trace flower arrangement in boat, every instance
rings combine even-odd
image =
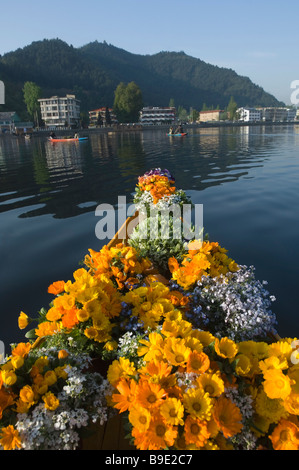
[[[90,356],[82,354],[74,356],[66,351],[48,347],[44,348],[34,348],[29,342],[16,345],[12,350],[12,354],[0,367],[0,446],[5,450],[19,449],[26,450],[75,450],[80,445],[81,431],[89,426],[94,422],[105,423],[109,415],[109,409],[105,398],[110,392],[109,383],[99,373],[89,371]]]
[[[157,168],[146,173],[138,179],[138,183],[135,189],[135,195],[133,200],[136,211],[139,213],[139,224],[135,227],[130,235],[128,241],[129,245],[137,249],[142,256],[150,258],[155,267],[164,272],[168,271],[168,261],[169,257],[173,256],[180,260],[185,252],[187,243],[183,236],[186,229],[186,224],[180,215],[174,214],[173,211],[182,212],[183,207],[186,215],[186,213],[191,214],[192,204],[191,200],[184,191],[176,188],[175,184],[175,180],[168,170],[164,170]],[[193,235],[194,229],[190,219],[188,223],[188,230]]]
[[[219,339],[207,331],[194,329],[191,324],[178,319],[171,324],[167,321],[158,329],[141,338],[129,333],[120,341],[119,356],[109,368],[107,377],[114,389],[111,399],[114,407],[126,418],[126,428],[133,445],[139,450],[253,450],[262,449],[299,450],[299,368],[289,359],[294,352],[290,338],[270,344],[252,341],[236,342],[226,337]]]
[[[53,282],[47,290],[53,297],[48,309],[43,308],[35,320],[21,311],[18,325],[23,330],[36,321],[36,327],[26,333],[29,342],[13,346],[12,354],[0,367],[0,449],[78,449],[81,430],[97,420],[102,423],[109,418],[106,397],[113,410],[125,416],[131,441],[137,449],[291,449],[299,449],[298,431],[299,397],[299,356],[296,349],[297,340],[289,338],[273,340],[276,321],[270,305],[274,299],[254,275],[254,268],[238,265],[217,242],[196,240],[187,245],[185,240],[157,240],[143,243],[136,228],[128,241],[107,246],[98,251],[90,250],[84,261],[86,265],[74,271],[72,280]],[[175,201],[180,204],[190,200],[184,192],[176,189],[174,179],[168,170],[154,169],[139,178],[134,202],[146,209],[168,207]],[[88,367],[94,358],[110,362],[109,372],[95,373]]]

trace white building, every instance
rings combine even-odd
[[[170,124],[174,122],[176,117],[176,107],[144,107],[140,113],[140,122],[143,124]]]
[[[278,122],[283,122],[294,121],[296,116],[296,109],[294,108],[278,107],[267,107],[258,109],[261,111],[261,117],[263,121]]]
[[[239,121],[248,122],[253,122],[260,121],[261,119],[261,111],[258,110],[254,108],[250,108],[242,107],[237,110],[237,112],[239,115]]]
[[[41,112],[41,116],[45,123],[47,127],[59,127],[77,126],[80,121],[80,101],[76,99],[75,95],[66,94],[66,97],[62,97],[54,96],[50,98],[39,99]]]

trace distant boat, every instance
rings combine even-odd
[[[75,138],[49,138],[48,140],[51,142],[75,142],[88,140],[88,137],[81,137],[77,138],[73,137]]]
[[[173,133],[173,134],[171,133],[166,134],[169,136],[177,136],[182,137],[187,135],[187,133]]]

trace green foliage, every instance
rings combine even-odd
[[[112,107],[115,98],[114,93],[120,82],[127,83],[134,81],[142,91],[144,105],[155,106],[167,106],[171,103],[179,103],[186,109],[192,107],[200,110],[205,102],[207,107],[219,105],[221,110],[226,107],[232,95],[239,106],[277,106],[282,104],[261,88],[251,82],[249,78],[238,76],[233,70],[213,66],[183,53],[163,52],[153,55],[137,55],[104,43],[94,42],[80,48],[75,48],[58,39],[34,42],[26,47],[0,56],[0,79],[4,81],[6,88],[6,103],[0,110],[14,110],[21,116],[27,114],[22,92],[25,82],[34,82],[42,91],[42,98],[55,95],[63,96],[67,93],[74,93],[81,101],[81,111],[87,111],[103,106]]]
[[[41,98],[41,89],[33,82],[26,82],[24,85],[23,91],[24,95],[24,101],[26,105],[28,113],[30,117],[35,118],[40,109],[38,99]]]
[[[134,82],[130,82],[127,86],[122,81],[116,89],[115,94],[114,105],[114,109],[117,116],[119,122],[137,122],[139,119],[139,113],[143,106],[142,93],[139,87]]]

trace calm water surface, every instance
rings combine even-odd
[[[90,248],[98,250],[106,243],[95,238],[95,226],[99,219],[95,215],[96,206],[101,203],[117,204],[119,195],[125,196],[130,204],[138,176],[154,167],[168,168],[176,178],[176,185],[190,195],[194,203],[203,204],[204,226],[212,241],[217,241],[229,250],[229,254],[240,263],[256,266],[256,278],[269,281],[268,290],[277,298],[272,308],[278,318],[280,335],[299,337],[298,306],[297,296],[299,292],[299,213],[299,127],[293,126],[253,127],[191,130],[186,138],[167,138],[163,130],[121,134],[91,134],[88,142],[50,144],[45,137],[36,137],[27,142],[20,138],[0,136],[0,338],[8,348],[11,342],[24,340],[24,332],[18,330],[17,319],[21,309],[34,318],[41,307],[47,307],[51,299],[47,292],[48,285],[55,281],[72,279],[72,274]]]

